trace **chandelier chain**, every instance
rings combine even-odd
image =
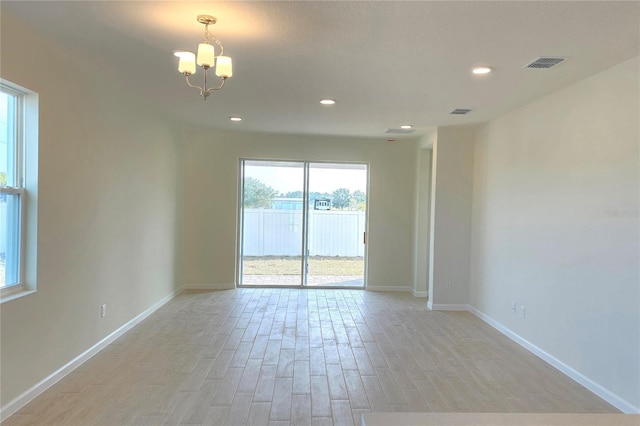
[[[208,28],[209,26],[208,22],[206,25],[205,23],[205,35],[204,42],[208,44],[209,44],[210,40],[213,36],[213,34],[211,34]]]
[[[221,41],[220,41],[216,38],[214,34],[209,31],[209,23],[205,24],[205,35],[204,42],[208,44],[214,43],[218,45],[220,49],[220,53],[219,56],[223,56],[224,54],[224,48]]]
[[[213,40],[220,48],[220,55],[218,56],[223,56],[224,54],[224,48],[222,44],[218,39],[214,37]]]

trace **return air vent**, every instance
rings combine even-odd
[[[402,129],[390,128],[384,133],[393,134],[410,134],[414,132],[416,130],[414,129]]]
[[[553,67],[561,63],[567,59],[566,57],[540,57],[524,66],[526,68],[541,69],[548,69]]]
[[[464,115],[469,113],[470,111],[471,113],[471,109],[454,109],[454,110],[450,112],[450,114],[457,115]]]

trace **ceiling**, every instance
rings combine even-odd
[[[2,12],[17,16],[49,39],[56,40],[115,79],[129,91],[161,107],[167,113],[182,120],[211,128],[246,131],[387,138],[386,130],[412,123],[418,135],[438,126],[480,123],[640,54],[640,2],[415,1],[411,2],[332,1],[262,2],[86,1],[1,1]],[[187,88],[177,69],[177,59],[171,53],[176,49],[195,50],[203,35],[203,26],[195,21],[198,14],[212,14],[219,19],[212,32],[224,43],[225,53],[234,59],[234,75],[222,89],[203,102],[196,89]],[[539,56],[565,56],[571,59],[547,71],[522,68]],[[483,77],[470,74],[472,66],[490,65],[495,71]],[[455,108],[473,109],[468,115],[456,116],[448,114]],[[322,97],[336,98],[335,106],[319,105]],[[230,115],[244,118],[240,123],[229,122]],[[193,76],[199,81],[202,71]]]

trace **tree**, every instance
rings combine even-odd
[[[332,197],[332,203],[333,207],[343,209],[349,206],[351,195],[349,189],[345,188],[339,188],[333,192]]]
[[[310,192],[309,195],[309,200],[312,201],[319,199],[331,199],[331,195],[327,193],[314,192]]]
[[[284,196],[284,197],[289,198],[303,198],[303,194],[302,191],[295,191],[291,192],[287,192]]]
[[[362,203],[366,203],[366,194],[363,192],[359,190],[357,190],[352,194],[352,198],[356,201],[355,202],[359,204]]]
[[[6,186],[7,181],[6,177],[6,173],[4,172],[0,172],[0,187],[5,186]]]
[[[278,192],[258,179],[250,177],[244,179],[244,207],[249,208],[271,208],[273,198],[277,196]]]
[[[363,211],[366,210],[366,194],[359,190],[354,191],[354,192],[351,197],[350,208],[354,210],[359,210]]]

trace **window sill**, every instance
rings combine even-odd
[[[0,296],[0,304],[7,302],[27,296],[36,293],[36,290],[23,290],[12,293]]]

